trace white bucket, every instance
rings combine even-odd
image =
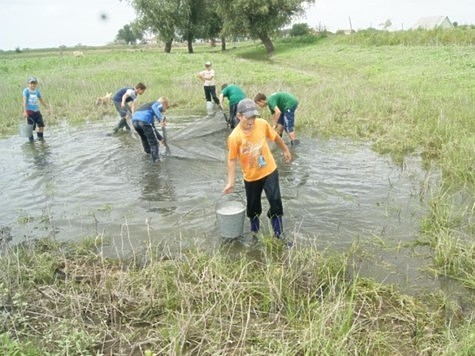
[[[216,204],[216,214],[219,232],[222,237],[227,238],[235,238],[241,236],[243,233],[245,214],[246,207],[240,202],[234,201],[224,201]]]
[[[210,101],[207,101],[206,104],[206,110],[208,115],[212,115],[214,112],[214,103]]]
[[[19,133],[21,137],[28,137],[32,136],[33,132],[33,125],[24,123],[19,125]]]

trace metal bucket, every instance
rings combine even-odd
[[[207,101],[206,103],[206,107],[207,113],[208,115],[212,115],[214,112],[214,103],[211,101]]]
[[[28,137],[32,136],[33,132],[33,125],[24,123],[19,125],[19,133],[21,137]]]
[[[216,213],[218,228],[220,235],[225,238],[235,238],[241,236],[243,232],[245,216],[245,212],[246,208],[241,202],[235,201],[224,201],[216,204]]]

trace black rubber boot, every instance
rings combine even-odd
[[[159,150],[158,145],[151,145],[150,147],[150,151],[152,158],[152,162],[154,163],[159,161]]]
[[[282,217],[280,216],[274,216],[271,218],[271,222],[274,233],[274,236],[277,238],[281,238],[283,230],[282,221]]]
[[[127,127],[130,131],[130,128],[127,123],[125,118],[121,118],[115,127],[114,126],[113,132],[116,133],[121,130],[125,127]]]
[[[250,219],[251,232],[253,233],[255,233],[259,232],[260,228],[260,224],[259,217],[255,216],[257,217],[251,218]]]

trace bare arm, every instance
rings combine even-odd
[[[23,95],[22,104],[23,112],[23,116],[26,117],[28,116],[26,110],[26,105],[27,105],[26,101],[26,97],[24,96]]]
[[[287,146],[283,140],[279,135],[276,135],[276,137],[274,141],[281,149],[283,151],[284,157],[286,162],[290,162],[292,158],[291,155],[291,154]]]
[[[280,115],[281,117],[281,112],[279,108],[276,106],[274,110],[275,110],[272,118],[273,127],[275,128],[278,122]]]
[[[121,103],[121,107],[124,107],[126,102],[126,100],[129,96],[126,92],[122,97]]]
[[[136,101],[134,101],[136,100],[132,101],[131,106],[131,112],[134,113],[136,109]]]
[[[49,109],[49,106],[46,101],[42,98],[39,99],[39,100],[42,105]]]
[[[237,160],[235,159],[228,159],[227,164],[227,183],[223,191],[223,193],[228,194],[233,192],[234,188],[236,174],[235,172],[237,164]]]

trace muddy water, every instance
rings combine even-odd
[[[216,222],[215,205],[223,199],[243,199],[244,190],[240,179],[236,186],[237,193],[232,196],[222,196],[226,173],[225,156],[225,142],[228,131],[220,117],[171,117],[167,131],[171,153],[161,156],[160,164],[152,164],[142,150],[140,141],[125,133],[109,136],[115,119],[89,123],[78,128],[66,125],[46,129],[46,141],[30,143],[17,136],[0,140],[1,202],[0,226],[9,230],[14,242],[37,237],[51,236],[63,240],[81,239],[88,236],[104,236],[111,240],[111,253],[141,249],[148,242],[165,242],[182,246],[196,242],[208,248],[221,243]],[[421,217],[426,213],[425,201],[438,174],[422,170],[418,158],[408,158],[403,166],[395,166],[389,158],[375,154],[369,146],[339,139],[323,140],[300,135],[302,144],[293,149],[294,161],[286,165],[277,151],[285,213],[284,228],[288,237],[294,240],[296,248],[314,243],[323,248],[346,249],[355,241],[370,240],[383,247],[376,255],[376,260],[361,269],[381,280],[412,286],[420,283],[421,276],[418,271],[421,259],[403,251],[384,248],[415,241]],[[235,243],[237,249],[252,249],[248,233]],[[270,230],[264,219],[264,231]]]

